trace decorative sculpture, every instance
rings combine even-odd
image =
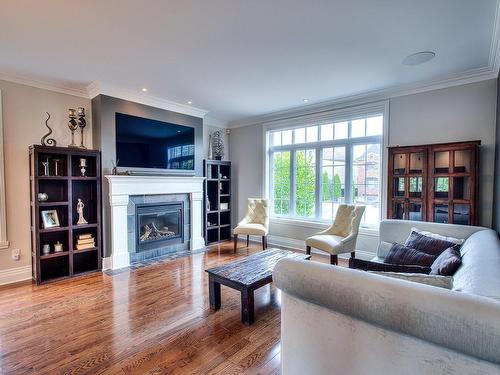
[[[77,225],[83,225],[88,224],[83,215],[83,211],[84,207],[85,206],[80,198],[78,198],[77,208],[77,212],[79,216],[78,220]]]
[[[86,149],[84,148],[86,148],[84,144],[84,129],[86,125],[85,115],[85,111],[83,107],[79,107],[77,110],[78,118],[78,125],[81,131],[81,141],[80,148]]]
[[[216,131],[212,133],[212,149],[215,160],[221,160],[224,156],[224,142],[222,132],[222,130],[216,130]]]
[[[45,125],[49,130],[49,132],[42,137],[41,140],[41,145],[44,146],[51,146],[55,147],[57,144],[56,140],[53,138],[48,138],[52,133],[53,132],[51,128],[48,124],[48,122],[51,117],[49,112],[46,112],[47,116],[48,116],[46,120],[45,121]]]
[[[71,132],[71,144],[67,146],[70,147],[79,147],[75,144],[74,139],[74,134],[78,127],[78,124],[76,120],[76,111],[73,109],[69,109],[68,112],[69,117],[68,126]]]

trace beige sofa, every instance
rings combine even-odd
[[[273,275],[274,283],[282,292],[282,369],[284,375],[311,374],[500,374],[500,244],[496,233],[488,228],[388,220],[380,224],[380,241],[404,242],[412,227],[466,240],[461,249],[463,263],[453,278],[453,290],[440,288],[310,261],[281,260],[277,265]],[[377,254],[382,259],[385,254]]]

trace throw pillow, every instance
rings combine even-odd
[[[431,266],[431,273],[429,274],[436,275],[453,276],[462,263],[459,251],[453,248],[448,248],[437,257]]]
[[[411,227],[411,232],[414,231],[418,233],[426,236],[453,243],[458,245],[462,245],[465,241],[465,239],[460,239],[452,237],[449,237],[427,231],[421,230],[415,227]]]
[[[362,260],[358,258],[349,258],[349,268],[367,271],[399,272],[406,273],[411,273],[430,274],[430,267],[424,267],[413,265],[399,265],[383,263],[378,261],[374,261]]]
[[[435,238],[424,235],[415,231],[412,231],[406,241],[404,245],[411,248],[424,252],[435,257],[439,255],[445,250],[451,247],[455,247],[455,245],[458,249],[460,245],[455,244],[447,241]]]
[[[371,273],[380,275],[419,283],[448,289],[452,289],[453,285],[453,278],[450,276],[433,275],[429,275],[414,273],[402,273],[388,272],[372,271],[368,271]]]
[[[385,258],[389,252],[393,245],[394,244],[389,242],[383,241],[381,241],[378,246],[376,254],[377,254],[377,257],[381,258]]]
[[[385,263],[401,265],[416,265],[424,267],[428,267],[432,265],[436,258],[436,256],[431,255],[419,250],[399,244],[395,243],[391,248],[391,249],[384,260]]]

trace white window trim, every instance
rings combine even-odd
[[[6,249],[9,247],[9,243],[7,239],[7,230],[6,207],[5,180],[4,155],[4,140],[3,133],[2,100],[2,93],[0,89],[0,249]]]
[[[312,125],[320,125],[335,122],[340,122],[357,117],[366,117],[378,113],[383,113],[383,132],[381,144],[382,149],[381,174],[381,203],[380,207],[381,211],[380,216],[381,220],[386,218],[387,206],[387,174],[388,146],[390,141],[389,126],[389,119],[390,113],[389,100],[379,102],[355,106],[313,114],[301,116],[264,123],[262,127],[263,135],[263,170],[264,172],[262,189],[264,198],[269,199],[269,186],[270,182],[268,138],[269,131],[274,130],[296,128]],[[319,230],[325,227],[327,221],[315,219],[270,216],[270,222],[294,225],[305,226]],[[371,227],[361,227],[360,233],[368,235],[378,235],[378,229]],[[300,144],[300,148],[306,148],[310,145],[315,145],[322,142]]]

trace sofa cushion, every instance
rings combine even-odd
[[[428,267],[432,265],[436,258],[436,257],[425,252],[409,247],[399,244],[395,243],[385,258],[384,262],[386,263],[400,265],[416,265],[424,267]]]
[[[391,249],[394,243],[390,242],[382,241],[381,240],[378,246],[376,254],[378,255],[376,256],[383,259],[384,258],[385,258]]]
[[[372,271],[368,271],[371,273],[380,275],[404,280],[408,281],[417,282],[422,284],[434,286],[449,289],[451,289],[453,284],[453,279],[451,276],[433,275],[429,275],[417,273],[404,273],[388,272]]]
[[[443,240],[424,235],[415,231],[412,231],[406,241],[404,245],[411,248],[422,251],[428,254],[433,255],[436,257],[448,248],[456,246],[459,247],[459,245]]]
[[[457,249],[452,248],[448,248],[442,253],[437,257],[431,266],[431,275],[436,275],[453,276],[462,263],[460,254]]]

